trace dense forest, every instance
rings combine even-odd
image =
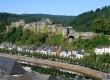
[[[100,8],[102,9],[99,8],[94,11],[93,10],[86,12],[83,13],[75,17],[71,24],[73,26],[73,30],[74,29],[78,31],[92,31],[93,29],[92,28],[94,25],[94,21],[97,19],[106,19],[107,21],[105,22],[110,21],[110,6],[106,6],[104,7]],[[110,24],[109,27],[110,28]],[[108,30],[110,31],[110,29]]]
[[[6,25],[8,25],[12,22],[19,21],[17,20],[23,19],[27,22],[26,23],[39,21],[43,18],[48,18],[52,20],[53,21],[55,22],[53,23],[58,23],[66,25],[69,25],[70,23],[74,18],[74,16],[65,16],[55,15],[41,14],[19,14],[5,13],[0,13],[0,32],[2,32],[6,27]]]

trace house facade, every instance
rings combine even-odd
[[[96,55],[98,55],[110,53],[110,46],[108,47],[96,47],[95,50]]]
[[[84,50],[77,49],[73,49],[72,51],[72,55],[76,56],[74,57],[77,58],[83,58],[85,53]]]

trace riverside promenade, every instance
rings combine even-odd
[[[80,73],[90,77],[96,78],[94,79],[98,80],[102,80],[104,78],[105,74],[105,73],[98,71],[88,68],[82,66],[76,65],[65,63],[58,62],[46,60],[33,58],[29,57],[14,55],[12,55],[4,53],[0,53],[0,57],[3,57],[15,59],[19,61],[27,62],[36,64],[37,65],[48,66],[60,69],[69,70],[71,71]]]

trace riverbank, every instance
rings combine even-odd
[[[39,59],[27,57],[23,56],[13,55],[2,53],[0,53],[0,57],[5,57],[15,59],[21,61],[23,61],[36,64],[46,66],[51,66],[56,68],[68,70],[77,72],[88,76],[96,78],[97,80],[101,80],[105,77],[105,73],[98,71],[92,69],[77,65],[73,65],[71,64],[58,62],[46,60]]]

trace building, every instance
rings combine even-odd
[[[83,58],[85,53],[84,50],[77,49],[73,49],[72,52],[73,55],[77,57],[75,58]]]
[[[95,48],[95,51],[96,55],[107,54],[105,53],[110,53],[110,45],[109,47],[99,46]]]
[[[34,51],[37,53],[43,53],[44,49],[44,48],[47,46],[43,45],[41,46]]]
[[[2,73],[8,75],[15,75],[24,74],[26,71],[22,68],[20,64],[17,64],[19,63],[15,60],[8,58],[0,57],[0,73]]]
[[[79,33],[72,29],[74,28],[71,26],[65,26],[61,24],[54,24],[53,21],[48,18],[44,18],[40,21],[28,23],[26,24],[24,20],[20,20],[17,22],[12,22],[10,26],[9,24],[6,29],[6,33],[7,32],[12,28],[14,27],[19,28],[17,27],[22,26],[24,30],[28,29],[33,31],[36,32],[46,33],[49,32],[55,34],[61,34],[65,37],[68,38],[68,42],[70,43],[71,42],[75,39],[76,39],[81,36],[82,39],[90,39],[95,36],[96,36],[96,33],[92,32],[81,32]]]
[[[66,51],[61,51],[60,54],[60,56],[67,57],[69,57],[71,55],[71,51],[64,50]]]
[[[36,51],[37,47],[33,45],[34,46],[30,46],[29,48],[29,52],[34,53]],[[28,52],[28,51],[27,50],[27,52]]]
[[[24,20],[20,20],[17,22],[13,22],[11,23],[11,27],[15,27],[24,26],[25,25],[25,21]]]

